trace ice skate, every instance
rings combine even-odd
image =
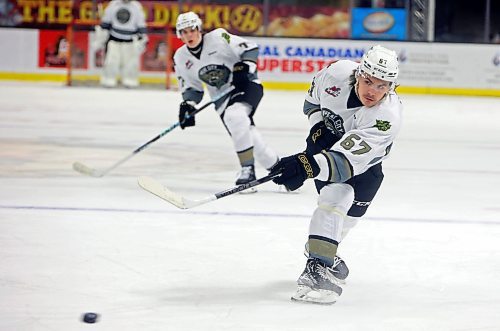
[[[333,276],[336,280],[338,285],[342,285],[346,283],[346,279],[349,274],[349,270],[345,262],[341,257],[337,256],[334,257],[334,262],[333,264],[329,269]]]
[[[254,165],[251,165],[247,166],[243,166],[238,174],[238,177],[236,181],[236,185],[239,185],[246,184],[252,181],[256,180],[255,171]],[[241,194],[243,194],[254,193],[258,191],[254,188],[251,188],[241,192]]]
[[[329,267],[328,268],[332,274],[332,275],[335,279],[337,285],[344,285],[349,274],[349,270],[344,260],[339,256],[335,256],[334,259],[333,265]],[[305,245],[304,255],[308,258],[309,258],[309,247],[307,242]]]
[[[292,301],[298,301],[319,304],[331,304],[335,303],[342,292],[342,288],[336,284],[336,283],[330,269],[321,261],[311,257],[307,262],[306,266],[303,272],[300,276],[297,282],[298,286],[296,293],[291,298]]]

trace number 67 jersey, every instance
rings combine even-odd
[[[323,120],[328,128],[338,136],[343,136],[328,151],[324,151],[315,157],[321,167],[320,180],[332,182],[343,182],[348,179],[364,172],[372,166],[383,161],[388,155],[401,126],[402,106],[400,99],[394,90],[390,89],[380,102],[371,107],[367,107],[362,104],[357,95],[355,89],[356,82],[354,73],[360,64],[347,60],[340,60],[319,71],[314,77],[305,99],[304,106],[304,114],[308,116],[311,126]],[[324,168],[328,166],[329,172]]]

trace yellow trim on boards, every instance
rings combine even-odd
[[[0,80],[8,80],[31,81],[43,81],[62,82],[66,82],[66,75],[64,74],[37,73],[18,73],[0,72]]]
[[[398,93],[405,94],[425,94],[448,95],[477,96],[481,96],[500,97],[500,89],[476,89],[454,88],[420,87],[400,86],[397,89]],[[66,74],[36,73],[18,73],[0,72],[0,80],[40,81],[66,82]],[[308,83],[292,82],[263,82],[264,88],[272,90],[281,90],[308,91],[310,84]],[[141,83],[156,83],[160,84],[164,83],[164,79],[156,77],[141,77],[140,79]],[[85,80],[98,81],[99,77],[96,75],[75,75],[72,79],[79,80]]]

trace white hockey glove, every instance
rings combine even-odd
[[[132,39],[134,41],[132,41],[136,54],[140,55],[145,52],[146,46],[146,45],[149,39],[148,38],[146,35],[142,35],[140,38],[138,35],[134,35]]]
[[[95,37],[93,42],[91,46],[94,50],[98,50],[104,47],[109,38],[109,31],[107,30],[102,28],[102,27],[98,25],[96,26],[95,27]]]

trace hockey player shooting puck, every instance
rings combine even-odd
[[[99,315],[95,313],[89,312],[88,312],[83,315],[83,322],[88,323],[96,323],[98,319]]]

